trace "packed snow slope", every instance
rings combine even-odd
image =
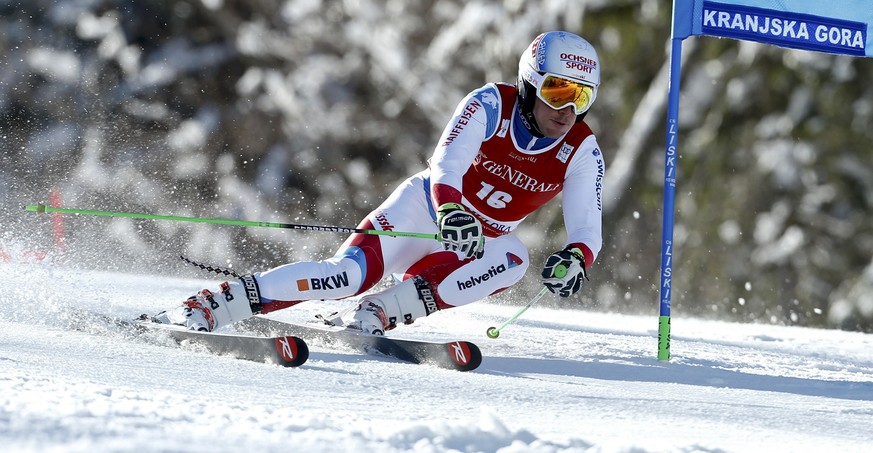
[[[71,326],[70,315],[81,309],[128,317],[167,308],[210,282],[158,276],[76,271],[51,266],[5,263],[0,268],[5,277],[0,290],[0,443],[4,452],[328,452],[359,451],[402,452],[783,452],[868,452],[873,444],[873,337],[861,333],[701,321],[677,316],[673,318],[672,361],[656,361],[656,315],[639,317],[534,307],[496,339],[485,337],[486,327],[500,324],[519,308],[488,301],[436,314],[389,334],[424,339],[468,339],[479,343],[485,357],[479,370],[463,373],[338,350],[310,342],[311,358],[302,368],[287,368],[210,355],[193,347],[177,347],[99,326]],[[336,302],[311,302],[276,314],[277,319],[308,320],[316,313],[344,306]]]

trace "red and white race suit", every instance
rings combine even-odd
[[[419,274],[431,285],[440,309],[468,304],[510,287],[522,278],[529,265],[528,248],[511,232],[529,215],[561,192],[567,241],[583,250],[587,268],[592,265],[601,247],[602,190],[605,164],[595,137],[586,123],[578,122],[560,139],[536,138],[523,126],[518,112],[516,87],[504,84],[489,84],[472,92],[460,103],[440,139],[426,169],[408,178],[360,224],[360,228],[437,234],[435,208],[446,202],[460,202],[482,222],[486,237],[484,257],[464,260],[457,252],[444,251],[440,242],[426,239],[354,234],[347,239],[334,257],[321,261],[292,263],[255,275],[264,301],[264,313],[306,300],[343,298],[363,293],[390,274],[403,279]]]

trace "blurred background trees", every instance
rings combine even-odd
[[[21,211],[22,205],[45,201],[51,189],[59,190],[67,207],[354,226],[406,176],[421,169],[457,103],[466,93],[491,81],[515,82],[519,53],[543,30],[566,29],[589,39],[599,50],[604,82],[588,121],[597,134],[608,163],[604,225],[605,243],[586,290],[576,299],[551,303],[625,312],[657,313],[668,51],[672,2],[664,0],[426,1],[212,0],[0,0],[0,195],[0,249],[52,248],[50,219]],[[873,61],[711,38],[693,38],[685,41],[675,242],[674,314],[768,323],[873,330],[873,120]],[[55,258],[67,265],[131,272],[198,275],[176,257],[180,254],[247,273],[291,261],[330,256],[344,237],[328,234],[70,216],[66,220],[67,248]],[[532,250],[533,268],[565,240],[557,201],[532,216],[518,233]],[[535,271],[526,281],[496,299],[524,302],[539,289]]]

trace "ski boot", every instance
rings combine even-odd
[[[243,276],[237,281],[225,282],[220,285],[218,295],[207,289],[199,291],[196,295],[190,297],[179,306],[162,312],[150,318],[154,322],[169,324],[180,325],[192,330],[211,332],[219,328],[250,317],[261,311],[261,301],[257,284],[253,276]]]
[[[399,323],[410,324],[420,317],[427,316],[438,310],[437,303],[428,283],[421,277],[415,276],[381,292],[367,295],[361,298],[357,307],[341,318],[342,325],[350,329],[359,330],[370,335],[383,335],[387,331],[396,328]]]

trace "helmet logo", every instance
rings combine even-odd
[[[587,57],[568,53],[561,53],[560,56],[561,61],[565,62],[567,69],[576,69],[590,74],[597,66],[597,62]]]
[[[542,39],[546,34],[542,34],[538,36],[531,45],[533,57],[537,63],[538,68],[542,68],[545,64],[546,58],[546,45],[541,45]]]

